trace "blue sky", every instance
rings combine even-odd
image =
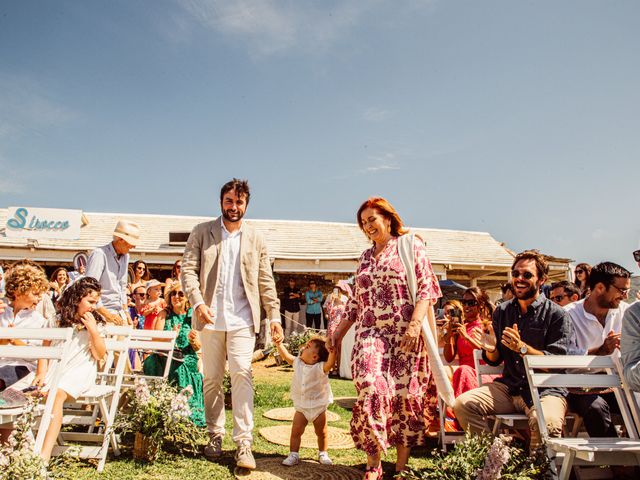
[[[637,158],[640,151],[640,3],[633,1],[507,1],[382,0],[342,1],[199,0],[43,1],[0,2],[0,207],[17,205],[79,208],[85,211],[217,215],[219,186],[232,177],[249,178],[253,190],[248,217],[353,222],[358,205],[370,195],[387,196],[410,226],[487,231],[513,249],[538,248],[546,253],[592,263],[610,259],[638,272],[629,252],[639,247]]]

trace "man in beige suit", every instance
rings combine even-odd
[[[205,413],[210,440],[204,451],[206,457],[215,458],[222,454],[222,441],[225,431],[223,380],[226,360],[228,360],[232,388],[233,422],[233,440],[237,444],[236,459],[237,466],[253,470],[257,467],[251,451],[253,423],[253,392],[251,363],[256,337],[260,329],[260,305],[264,308],[270,321],[270,332],[274,341],[280,341],[282,334],[278,299],[265,242],[261,234],[242,221],[250,198],[249,186],[246,181],[234,179],[222,187],[220,197],[222,215],[215,220],[195,226],[188,239],[183,258],[181,278],[183,287],[194,310],[194,328],[201,332],[203,360]]]

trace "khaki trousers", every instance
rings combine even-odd
[[[223,383],[226,361],[228,360],[231,384],[233,423],[233,439],[236,444],[246,441],[252,442],[253,418],[253,401],[254,393],[252,381],[251,364],[255,343],[255,335],[253,327],[249,327],[228,332],[205,329],[201,331],[201,335],[203,370],[204,379],[203,384],[206,422],[209,433],[224,436],[225,432],[225,416]]]
[[[458,397],[454,405],[454,411],[458,421],[465,431],[477,433],[490,430],[485,419],[486,415],[500,414],[523,413],[527,415],[531,434],[531,450],[541,446],[541,441],[536,412],[534,407],[528,408],[521,396],[511,396],[508,392],[508,387],[501,382],[493,382],[486,385],[466,392]],[[541,403],[548,432],[551,437],[560,437],[567,408],[567,399],[550,395],[541,397]]]

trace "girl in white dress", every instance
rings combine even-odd
[[[299,453],[301,438],[308,423],[312,421],[318,440],[319,453],[318,458],[319,463],[331,466],[332,462],[327,452],[327,428],[326,409],[333,399],[328,376],[336,360],[336,349],[327,350],[323,337],[313,337],[300,350],[298,358],[291,355],[284,346],[281,341],[276,344],[279,354],[286,362],[294,367],[294,375],[291,388],[291,396],[295,410],[290,440],[290,452],[288,457],[281,463],[286,466],[294,466],[300,462]]]
[[[60,380],[53,408],[52,419],[45,437],[41,455],[44,460],[48,461],[61,427],[63,408],[63,404],[67,401],[72,401],[81,395],[95,384],[97,372],[97,363],[106,353],[105,343],[100,334],[98,323],[104,324],[104,320],[98,313],[94,311],[100,298],[100,283],[92,277],[84,277],[68,287],[58,301],[59,311],[59,328],[74,327],[74,331],[69,352],[68,361]],[[47,374],[53,374],[51,369]]]

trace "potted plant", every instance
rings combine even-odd
[[[46,464],[42,458],[34,452],[34,438],[32,432],[35,422],[35,410],[37,403],[34,399],[30,398],[23,412],[15,422],[13,431],[9,437],[7,443],[0,446],[0,479],[5,480],[31,479],[42,480],[49,478],[47,472]]]
[[[193,393],[190,385],[180,392],[165,381],[160,381],[149,384],[143,379],[136,379],[135,389],[128,392],[128,402],[126,408],[118,414],[115,424],[116,430],[122,433],[134,433],[134,442],[133,455],[136,460],[154,461],[158,456],[165,441],[179,439],[180,442],[186,442],[186,450],[197,451],[196,437],[188,433],[196,430],[189,417],[191,412],[187,402]]]

